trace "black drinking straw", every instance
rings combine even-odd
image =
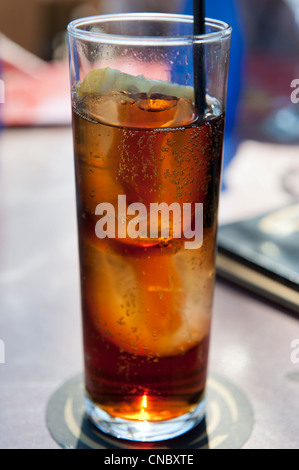
[[[196,48],[194,43],[193,61],[194,75],[195,107],[197,111],[199,116],[203,116],[205,112],[206,108],[206,81],[205,77],[204,54],[204,45],[198,45]],[[205,34],[205,0],[193,0],[193,5],[194,25],[193,30],[194,36]]]

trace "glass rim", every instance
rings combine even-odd
[[[155,21],[160,20],[165,23],[170,22],[178,22],[188,24],[193,24],[195,18],[191,15],[164,13],[124,13],[120,14],[116,14],[98,15],[80,18],[71,21],[67,26],[68,34],[75,38],[87,41],[107,43],[111,44],[142,45],[162,45],[160,44],[176,45],[190,43],[197,43],[215,42],[230,37],[233,28],[227,23],[223,21],[209,18],[205,18],[205,24],[219,29],[217,30],[200,35],[158,36],[145,36],[129,35],[110,33],[105,33],[101,31],[88,31],[80,28],[83,26],[99,24],[107,22],[126,21],[126,20],[137,21]]]

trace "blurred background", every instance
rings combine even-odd
[[[229,163],[236,150],[236,141],[229,141],[229,136],[238,126],[238,139],[254,138],[259,140],[274,141],[290,144],[298,142],[299,129],[298,122],[298,108],[290,101],[291,81],[299,77],[299,0],[206,0],[207,16],[219,18],[228,21],[234,28],[233,37],[227,119],[227,133],[225,157],[225,167]],[[2,68],[2,79],[5,85],[5,106],[1,107],[2,123],[7,126],[30,125],[65,125],[70,123],[70,113],[68,91],[67,49],[66,27],[69,21],[79,17],[103,13],[145,11],[187,13],[192,15],[192,3],[188,0],[170,0],[166,3],[158,0],[58,0],[13,0],[0,3],[0,57]]]
[[[44,408],[49,396],[61,381],[81,370],[81,337],[76,226],[75,193],[66,26],[72,19],[95,14],[144,11],[157,12],[192,13],[192,2],[186,0],[0,0],[0,282],[0,338],[5,342],[7,362],[0,370],[1,395],[0,446],[46,447],[52,445],[44,425]],[[206,0],[207,16],[225,20],[233,26],[223,172],[223,189],[220,201],[220,224],[263,214],[270,210],[285,206],[299,199],[299,102],[299,23],[299,0]],[[251,390],[256,411],[260,413],[255,421],[262,444],[271,446],[276,433],[279,446],[298,437],[298,423],[292,405],[285,407],[283,397],[293,395],[293,404],[297,403],[298,389],[285,388],[281,381],[289,366],[289,347],[296,325],[290,322],[288,328],[282,329],[282,320],[276,313],[233,290],[226,290],[220,286],[216,298],[219,326],[216,330],[215,358],[228,358],[230,375],[240,369],[240,381],[246,390]],[[276,222],[275,228],[285,227],[298,236],[299,216],[298,209],[293,221]],[[273,259],[279,251],[271,242],[262,246]],[[298,92],[290,86],[296,79]],[[289,255],[294,261],[299,249]],[[233,351],[235,342],[241,358]]]

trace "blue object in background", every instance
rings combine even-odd
[[[239,100],[242,90],[243,74],[244,52],[245,54],[241,19],[236,0],[206,0],[206,17],[221,20],[231,25],[233,30],[232,34],[231,43],[230,65],[227,100],[226,119],[226,130],[224,148],[223,169],[224,171],[236,153],[237,142],[234,135],[234,131],[237,117]],[[193,15],[193,0],[182,0],[180,9],[180,13],[189,15]]]

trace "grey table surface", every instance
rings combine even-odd
[[[83,363],[80,310],[73,159],[71,129],[67,127],[46,129],[6,129],[0,135],[0,341],[5,350],[4,362],[0,363],[0,449],[56,449],[60,448],[49,432],[45,419],[47,404],[54,392],[68,379],[82,371]],[[243,448],[277,448],[292,449],[299,448],[299,364],[291,360],[291,342],[299,336],[299,320],[282,309],[230,284],[217,280],[215,294],[210,360],[210,369],[225,376],[240,388],[250,401],[254,418],[253,429]]]

